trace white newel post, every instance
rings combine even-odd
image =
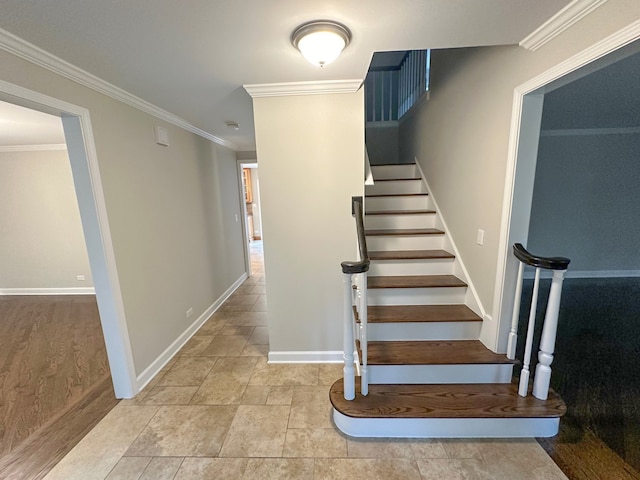
[[[368,338],[367,331],[368,327],[367,296],[367,273],[365,272],[361,274],[362,302],[360,308],[359,315],[361,327],[361,333],[360,346],[362,354],[361,363],[361,394],[364,396],[368,395],[368,368],[367,364],[368,350]]]
[[[524,264],[519,261],[519,266],[516,286],[513,311],[510,333],[509,332],[507,351],[507,358],[512,360],[515,359],[517,342],[517,332],[519,320],[519,316],[523,281]]]
[[[343,274],[344,292],[344,317],[343,332],[344,382],[344,398],[347,400],[353,400],[355,397],[355,385],[354,350],[353,303],[352,281],[350,274]]]
[[[540,350],[538,356],[538,364],[536,368],[533,389],[533,395],[537,398],[543,400],[547,400],[550,383],[551,373],[551,366],[555,346],[559,309],[565,270],[554,270],[550,289],[549,296],[543,327],[540,344]]]

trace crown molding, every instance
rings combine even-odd
[[[252,98],[305,95],[354,93],[359,90],[363,82],[361,79],[352,79],[350,80],[333,80],[313,82],[299,82],[262,84],[242,85]]]
[[[67,149],[66,144],[38,144],[36,145],[14,145],[0,146],[0,153],[19,152],[48,151],[66,151]]]
[[[574,0],[566,6],[547,21],[522,40],[519,45],[531,51],[535,51],[564,31],[597,8],[604,4],[608,0]]]
[[[213,135],[191,124],[187,121],[110,83],[44,50],[5,30],[0,29],[0,49],[91,89],[176,126],[207,139],[219,145],[238,151],[239,147],[233,143]]]

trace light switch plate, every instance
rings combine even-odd
[[[169,136],[168,131],[166,128],[159,126],[155,126],[154,128],[156,143],[159,145],[165,146],[169,146]]]

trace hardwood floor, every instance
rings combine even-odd
[[[41,478],[35,474],[47,465],[51,466],[62,456],[117,403],[112,389],[108,363],[95,296],[1,296],[0,301],[0,478]]]

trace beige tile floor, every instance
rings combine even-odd
[[[546,480],[566,478],[534,440],[381,440],[348,438],[333,426],[328,395],[329,385],[342,376],[341,364],[304,364],[276,365],[267,363],[268,343],[263,269],[260,242],[253,249],[252,275],[222,306],[151,383],[134,399],[121,401],[47,476],[45,480],[183,480],[210,479],[408,480],[489,479]]]

